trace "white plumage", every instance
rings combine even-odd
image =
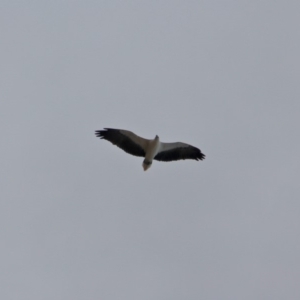
[[[131,155],[140,156],[145,158],[143,162],[143,167],[145,171],[150,168],[153,160],[164,161],[173,161],[177,160],[186,159],[203,160],[205,156],[200,149],[188,144],[180,142],[170,143],[166,143],[160,142],[159,138],[157,135],[153,140],[142,138],[130,131],[119,129],[106,128],[103,130],[98,130],[95,132],[96,136],[109,141]]]

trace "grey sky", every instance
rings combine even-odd
[[[300,193],[299,178],[300,48],[300,1],[210,1],[2,1],[0,5],[0,87],[1,91],[0,112],[0,185],[0,298],[14,300],[78,300],[82,299],[179,300],[237,300],[300,299]],[[146,138],[153,138],[157,133],[164,142],[183,141],[198,147],[208,156],[204,162],[184,161],[169,163],[155,162],[149,171],[143,172],[141,158],[133,157],[94,136],[94,130],[105,127],[129,129]]]

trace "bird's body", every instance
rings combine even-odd
[[[201,151],[201,150],[191,145],[179,142],[173,143],[166,143],[160,142],[158,135],[152,140],[143,138],[138,136],[130,131],[119,129],[115,129],[105,128],[104,130],[100,130],[95,132],[96,136],[109,141],[131,155],[140,156],[145,158],[142,165],[145,171],[151,167],[153,159],[160,161],[171,161],[185,159],[203,160],[205,156]]]
[[[145,158],[142,165],[145,171],[149,168],[151,167],[152,161],[153,159],[159,151],[161,146],[161,144],[157,135],[153,140],[149,140],[146,147],[145,152]]]

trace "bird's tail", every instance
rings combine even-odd
[[[144,170],[145,171],[151,167],[152,163],[153,162],[146,159],[145,158],[142,165]]]

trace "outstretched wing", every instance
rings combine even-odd
[[[177,143],[161,143],[161,147],[159,152],[158,153],[154,158],[155,160],[162,161],[172,161],[190,159],[198,160],[202,160],[206,157],[205,156],[201,151],[201,150],[191,145],[179,142],[175,142]]]
[[[144,157],[145,155],[145,150],[149,141],[149,140],[142,138],[138,136],[132,132],[126,130],[118,129],[104,128],[104,130],[98,130],[94,132],[96,136],[106,140],[117,146],[126,152],[132,155],[136,156],[140,156]]]

